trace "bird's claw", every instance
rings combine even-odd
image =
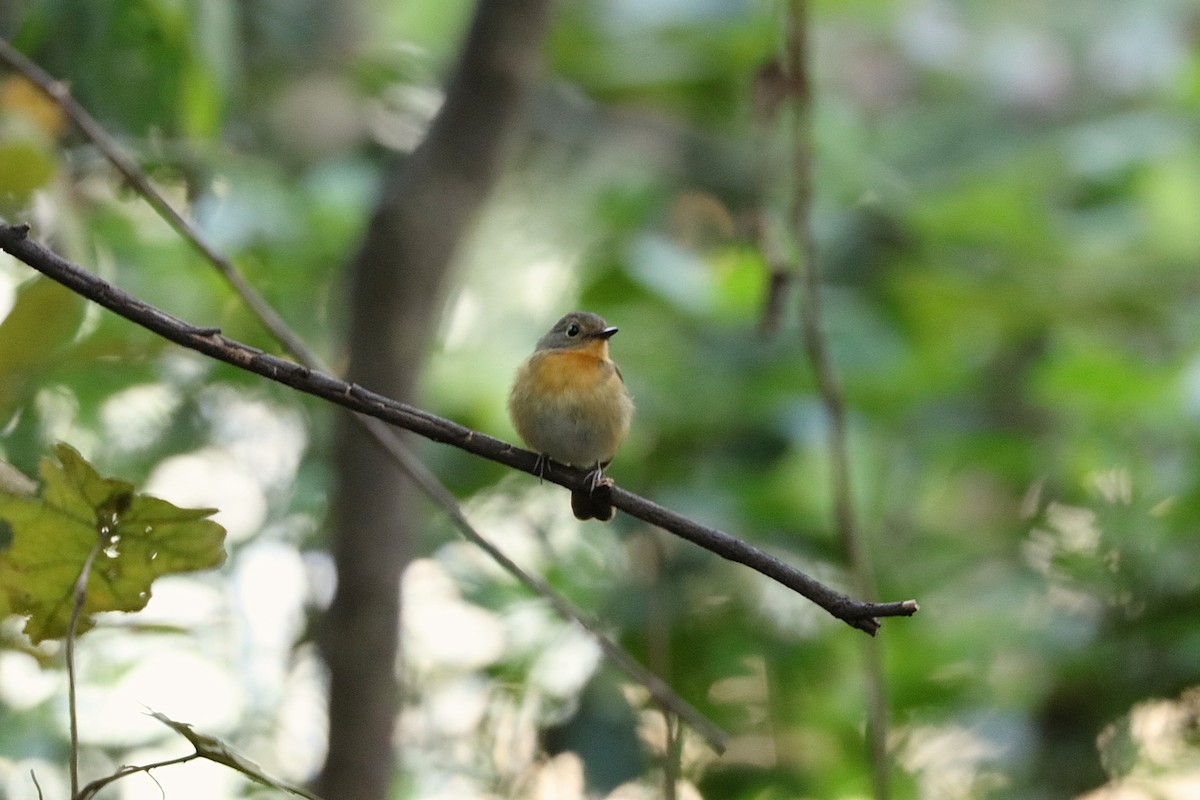
[[[539,482],[543,481],[548,470],[549,458],[548,454],[543,453],[538,455],[534,467],[534,472],[539,478]]]
[[[604,475],[602,467],[598,467],[588,474],[588,484],[589,492],[593,493],[602,486],[606,487],[610,487],[615,484],[611,479]]]

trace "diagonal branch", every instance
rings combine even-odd
[[[286,349],[300,360],[309,361],[315,358],[270,305],[244,278],[227,258],[209,244],[154,186],[145,172],[120,146],[98,121],[87,112],[71,95],[68,84],[51,76],[4,38],[0,38],[0,60],[29,80],[61,108],[64,113],[97,147],[124,178],[180,236],[186,240],[210,262],[233,288],[264,326]]]
[[[28,225],[0,225],[0,247],[26,264],[85,297],[175,343],[237,367],[439,442],[537,476],[538,455],[422,410],[225,337],[215,328],[196,327],[136,298],[75,265],[27,237]],[[690,541],[721,556],[743,564],[798,592],[848,624],[873,635],[880,627],[879,617],[910,616],[919,609],[915,600],[880,603],[856,601],[748,543],[726,533],[704,526],[628,491],[613,486],[613,506]],[[587,473],[550,461],[542,477],[567,489],[584,489]]]
[[[350,415],[427,496],[444,511],[463,536],[489,554],[506,571],[553,607],[562,616],[575,622],[591,634],[607,658],[631,678],[644,686],[662,709],[670,709],[702,735],[715,752],[724,752],[728,736],[676,693],[668,685],[601,632],[598,625],[538,577],[525,571],[471,525],[451,492],[435,477],[401,440],[396,431],[381,420],[357,412]],[[154,186],[144,172],[107,131],[72,96],[64,83],[55,79],[1,38],[0,59],[41,89],[103,153],[144,199],[227,280],[231,287],[266,328],[297,361],[316,371],[331,372],[291,329],[257,291]]]
[[[200,752],[195,751],[186,755],[174,758],[137,766],[122,766],[110,775],[91,781],[72,797],[76,800],[90,800],[102,789],[109,784],[124,777],[139,773],[149,774],[152,770],[185,763],[204,757]]]

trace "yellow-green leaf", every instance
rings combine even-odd
[[[75,293],[50,279],[39,276],[23,285],[12,308],[0,323],[0,374],[6,374],[14,370],[25,370],[37,368],[59,357],[63,348],[73,340],[84,318],[87,302]]]
[[[22,285],[12,308],[0,323],[0,424],[9,418],[26,398],[25,393],[29,379],[59,361],[76,336],[85,317],[87,301],[67,288],[47,278],[38,277]]]
[[[61,443],[54,448],[57,459],[44,458],[41,465],[42,491],[34,498],[0,491],[0,516],[11,535],[0,538],[0,608],[27,616],[25,631],[34,642],[66,636],[73,605],[73,587],[93,548],[97,549],[89,575],[78,631],[90,628],[92,614],[102,611],[137,611],[144,607],[150,596],[152,582],[161,575],[216,567],[224,561],[224,528],[209,519],[214,509],[182,509],[158,498],[136,493],[133,484],[100,476],[72,447]]]
[[[0,197],[9,202],[25,203],[34,191],[46,185],[55,174],[57,167],[54,152],[47,142],[19,136],[3,135],[0,139]]]

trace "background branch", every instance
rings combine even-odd
[[[802,290],[800,296],[803,341],[815,378],[828,424],[828,453],[836,532],[854,579],[855,594],[867,600],[875,600],[876,592],[873,568],[856,518],[851,477],[844,394],[828,348],[822,320],[820,263],[811,227],[814,175],[814,153],[812,127],[813,103],[809,65],[811,59],[807,0],[791,0],[787,9],[786,74],[792,95],[792,119],[793,193],[789,219],[799,254]],[[872,781],[876,800],[886,800],[890,793],[887,748],[887,713],[881,644],[875,639],[865,645],[868,723],[866,732],[872,771]]]
[[[0,247],[31,267],[93,301],[175,343],[282,384],[487,459],[535,476],[538,455],[401,402],[223,337],[217,329],[193,326],[141,301],[71,263],[27,237],[28,226],[0,225]],[[697,544],[725,558],[742,563],[809,598],[837,618],[871,634],[879,628],[879,617],[910,616],[918,610],[917,601],[863,602],[852,599],[744,541],[723,532],[704,526],[639,496],[613,486],[613,504],[625,512]],[[587,474],[550,460],[543,478],[568,489],[584,488]]]
[[[293,355],[303,361],[315,362],[316,358],[263,297],[244,278],[231,263],[196,230],[155,187],[148,176],[94,117],[89,114],[71,95],[68,85],[47,73],[4,39],[0,37],[0,61],[20,73],[55,102],[87,138],[91,140],[136,192],[183,238],[199,251],[233,288],[269,332]]]

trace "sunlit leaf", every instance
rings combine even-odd
[[[73,587],[92,551],[96,547],[78,630],[92,626],[91,615],[101,611],[136,611],[146,606],[154,579],[165,574],[213,568],[224,561],[224,528],[209,519],[213,509],[182,509],[158,498],[136,493],[133,484],[100,476],[72,447],[61,443],[54,448],[57,459],[43,458],[40,470],[43,485],[39,496],[32,497],[0,492],[0,516],[12,532],[8,547],[0,552],[0,608],[27,616],[25,631],[34,642],[66,635],[73,606]]]
[[[67,123],[66,117],[59,105],[49,98],[31,82],[22,76],[10,75],[0,82],[0,108],[30,121],[39,129],[50,136],[56,137],[63,132]]]
[[[47,144],[28,137],[18,135],[0,137],[0,197],[12,197],[23,203],[36,190],[46,185],[57,171],[57,161],[54,153]]]
[[[29,377],[60,358],[65,347],[73,341],[84,318],[86,303],[81,297],[56,282],[39,277],[23,285],[12,308],[0,323],[0,418],[7,419],[23,400]]]
[[[44,364],[57,349],[74,337],[83,318],[85,303],[76,293],[53,281],[39,277],[22,287],[12,308],[0,324],[0,373]]]

